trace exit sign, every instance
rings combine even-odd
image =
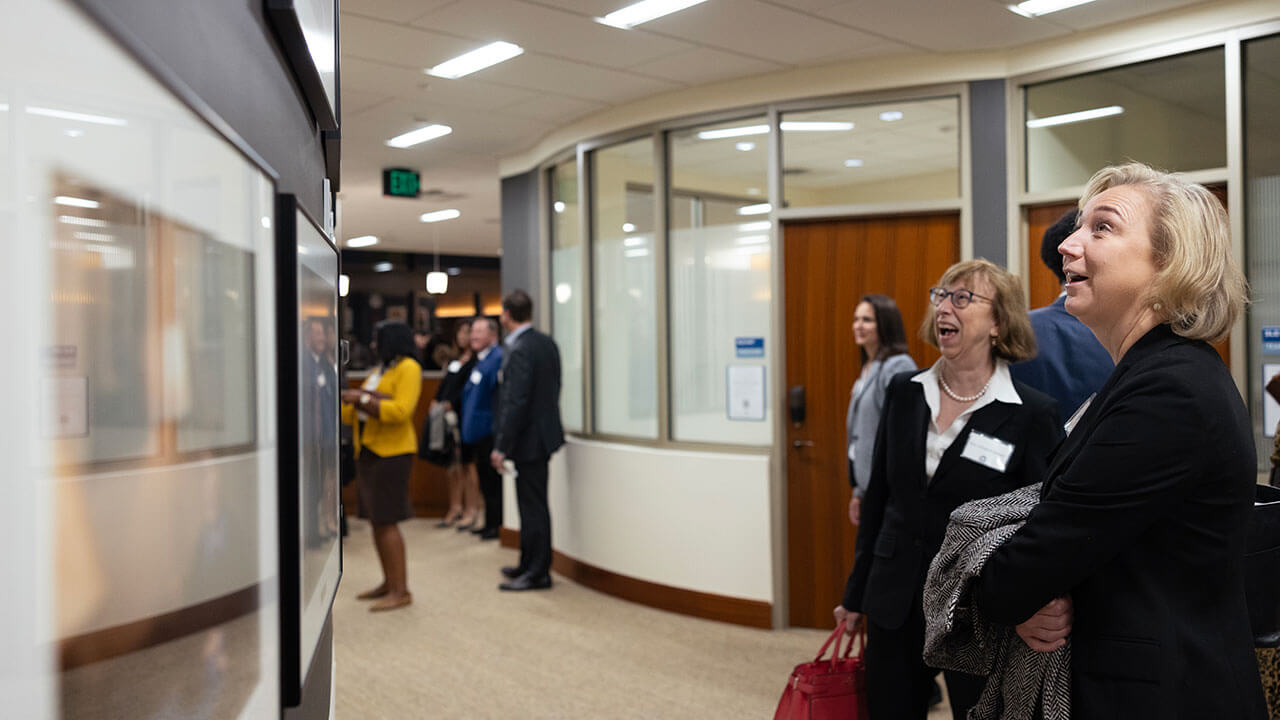
[[[414,198],[418,197],[420,188],[420,174],[414,171],[402,168],[389,168],[383,170],[383,194],[387,196],[408,197]]]

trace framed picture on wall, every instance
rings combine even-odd
[[[333,239],[323,231],[322,225],[301,208],[293,195],[280,194],[276,202],[277,236],[276,248],[279,421],[280,444],[279,465],[281,656],[281,692],[284,706],[297,705],[340,579],[342,570],[339,511],[339,390],[338,297],[339,253]]]
[[[338,7],[336,0],[265,0],[265,10],[274,28],[301,88],[321,130],[334,131],[339,128]]]

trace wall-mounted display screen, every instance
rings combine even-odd
[[[338,328],[337,314],[339,259],[334,241],[297,206],[295,197],[283,194],[277,201],[278,230],[277,251],[280,338],[281,445],[280,504],[282,511],[281,535],[282,693],[286,706],[297,703],[341,575],[341,555],[339,525],[339,419]]]

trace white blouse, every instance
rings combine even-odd
[[[996,401],[1020,406],[1022,402],[1016,390],[1006,361],[997,358],[994,373],[987,391],[956,418],[948,428],[939,428],[937,424],[940,410],[940,390],[938,381],[941,359],[926,371],[915,376],[911,381],[922,384],[925,399],[930,411],[931,420],[929,424],[926,439],[925,470],[927,479],[931,482],[943,455],[963,430],[972,413]]]

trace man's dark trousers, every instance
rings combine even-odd
[[[477,440],[475,461],[480,489],[485,506],[483,530],[492,533],[498,532],[502,526],[503,516],[502,478],[492,464],[490,456],[494,446],[494,435]]]
[[[521,526],[521,554],[519,568],[537,580],[548,576],[552,560],[551,527],[548,499],[548,460],[515,463],[517,477],[515,481]]]

